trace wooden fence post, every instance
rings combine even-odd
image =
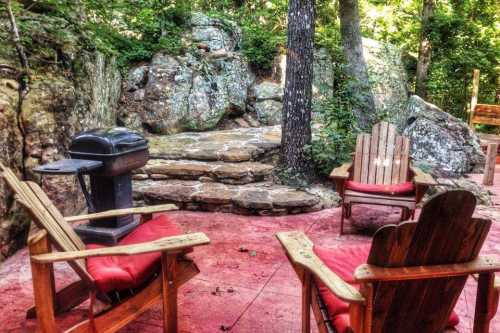
[[[478,69],[474,69],[473,72],[473,78],[472,85],[473,83],[471,100],[470,111],[469,124],[474,130],[473,123],[474,111],[477,104],[478,97],[479,83],[479,76],[480,72]]]
[[[486,163],[485,166],[483,180],[483,184],[486,185],[493,185],[495,170],[496,159],[498,147],[498,143],[489,143],[487,147]]]

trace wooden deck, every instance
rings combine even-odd
[[[180,332],[211,332],[266,333],[270,332],[289,333],[300,331],[300,285],[279,244],[273,235],[277,232],[296,229],[303,231],[318,245],[331,247],[370,242],[370,237],[361,235],[347,235],[339,237],[340,207],[313,213],[282,217],[254,217],[217,213],[187,212],[171,212],[186,231],[203,231],[213,240],[210,246],[195,249],[193,256],[203,272],[180,289]],[[21,250],[0,267],[0,319],[2,332],[34,332],[35,321],[25,319],[24,310],[32,304],[31,274],[26,250]],[[482,253],[500,255],[500,175],[496,175],[495,185],[488,188],[495,194],[493,207],[479,207],[477,213],[496,219]],[[398,221],[399,210],[380,207],[358,206],[353,208],[353,220],[357,225]],[[456,309],[461,318],[458,332],[471,332],[474,308],[476,281],[469,279],[466,289],[462,294]],[[160,303],[152,310],[147,312],[134,323],[121,332],[161,332],[162,319]],[[70,282],[74,277],[72,271],[64,264],[56,264],[57,282]],[[66,327],[86,314],[81,308],[62,319],[61,326]],[[500,314],[493,319],[491,332],[500,332]],[[481,181],[483,175],[471,175],[472,179]]]

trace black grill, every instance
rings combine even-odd
[[[89,212],[100,212],[112,209],[128,208],[132,207],[132,170],[144,166],[149,159],[148,142],[142,135],[124,128],[119,128],[96,129],[83,132],[76,135],[72,140],[69,151],[71,159],[59,161],[39,167],[35,171],[42,173],[59,174],[73,173],[77,175],[87,200]],[[114,244],[121,237],[132,231],[137,224],[132,215],[119,217],[95,220],[75,228],[86,242],[97,242],[109,244]],[[90,194],[88,193],[83,177],[87,173],[90,177]]]

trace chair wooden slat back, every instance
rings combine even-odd
[[[0,165],[3,177],[11,189],[15,192],[17,201],[25,207],[38,227],[46,230],[50,238],[52,244],[54,244],[59,251],[76,251],[85,249],[85,245],[70,225],[66,222],[64,218],[43,191],[36,183],[30,182],[20,181],[14,173],[10,169]],[[87,282],[92,282],[93,278],[88,274],[83,258],[69,263],[76,272]]]
[[[408,138],[397,134],[397,130],[395,125],[385,122],[381,122],[373,126],[372,134],[360,134],[357,138],[354,160],[353,180],[361,183],[372,184],[397,184],[406,181],[408,177],[409,143]]]
[[[476,202],[475,197],[468,191],[451,191],[439,195],[424,206],[418,222],[407,222],[398,226],[388,225],[378,230],[374,237],[368,261],[369,264],[385,267],[396,267],[461,263],[472,260],[477,257],[491,225],[490,220],[472,218]],[[465,284],[467,277],[457,277],[397,282],[381,282],[374,285],[372,332],[376,333],[387,332],[397,333],[440,332],[445,328],[450,314]]]

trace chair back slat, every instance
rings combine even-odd
[[[85,246],[81,240],[57,209],[50,201],[43,191],[36,183],[20,181],[14,173],[9,169],[0,165],[2,172],[2,176],[10,187],[15,193],[18,200],[27,210],[30,214],[34,222],[38,227],[46,230],[50,238],[52,244],[60,251],[76,251],[85,249]],[[88,282],[92,282],[93,278],[88,273],[85,266],[85,261],[80,259],[69,263],[81,278]]]
[[[423,208],[418,222],[406,222],[398,226],[388,225],[378,230],[374,237],[368,261],[369,264],[385,267],[398,267],[462,263],[472,260],[477,257],[491,225],[490,220],[472,218],[476,202],[474,195],[466,191],[449,191],[433,198]],[[377,333],[388,332],[399,333],[440,332],[445,329],[450,315],[465,284],[467,277],[460,277],[392,282],[374,283],[374,290],[372,332]]]
[[[367,184],[375,184],[376,180],[376,174],[377,170],[375,162],[378,157],[379,132],[380,126],[380,122],[379,124],[374,125],[372,131],[370,146],[369,160],[365,162],[367,162],[368,166],[368,179]]]
[[[360,182],[361,178],[361,174],[362,166],[361,167],[363,152],[363,148],[364,136],[362,135],[358,135],[357,137],[356,144],[356,148],[354,158],[354,165],[355,163],[354,170],[353,179],[358,182]]]
[[[378,147],[378,151],[377,158],[379,163],[376,163],[376,169],[375,184],[384,184],[384,171],[387,164],[386,161],[386,152],[388,143],[387,140],[389,123],[385,122],[381,122],[379,128]]]
[[[354,160],[353,180],[359,182],[369,184],[396,184],[404,182],[408,179],[409,156],[409,142],[408,138],[397,134],[397,130],[395,126],[386,122],[382,122],[373,126],[372,134],[360,134],[357,139]]]
[[[383,184],[392,184],[392,169],[396,161],[394,159],[395,153],[394,155],[396,140],[396,127],[391,125],[388,127],[386,144],[386,148],[385,159],[389,162],[384,166],[383,173],[383,181],[382,179]]]
[[[361,168],[362,168],[360,172],[361,174],[361,182],[367,183],[368,182],[369,174],[369,167],[370,165],[369,160],[370,152],[371,136],[368,134],[364,134],[363,136],[362,134],[363,140],[363,148],[362,157]]]
[[[409,151],[410,143],[408,138],[403,137],[402,142],[402,147],[401,154],[399,158],[400,164],[401,162],[400,169],[399,181],[402,182],[406,181],[408,179],[409,159]]]
[[[26,183],[43,206],[51,215],[56,224],[57,223],[64,233],[69,243],[73,244],[77,250],[85,250],[85,245],[80,238],[76,233],[69,223],[67,223],[62,215],[38,184],[31,182],[26,182]]]
[[[393,157],[392,171],[391,178],[391,184],[397,184],[403,181],[405,180],[400,181],[401,158],[401,154],[403,147],[403,139],[405,139],[401,136],[397,136],[395,142]]]

